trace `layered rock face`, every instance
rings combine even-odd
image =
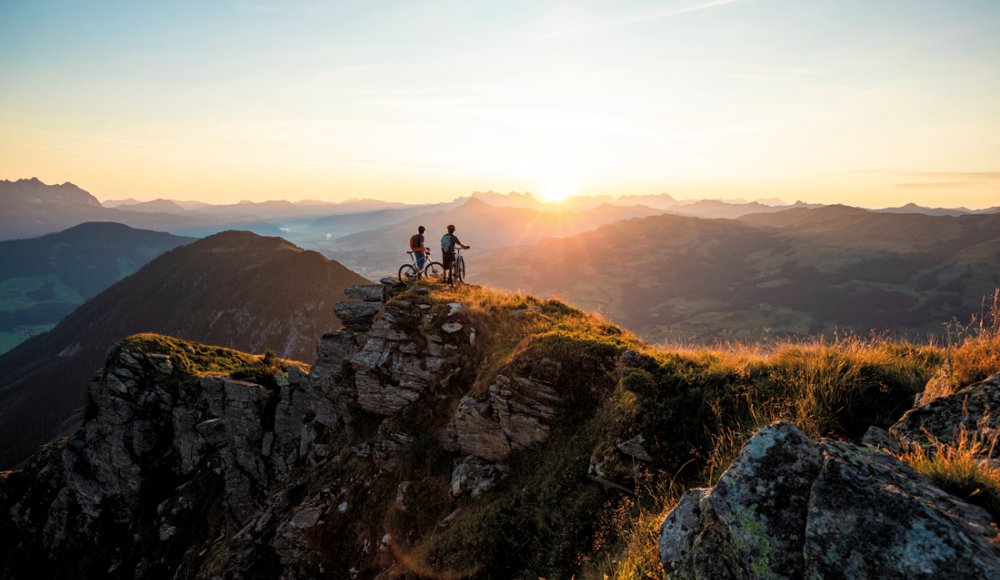
[[[386,284],[349,288],[345,294],[363,301],[340,303],[337,311],[348,328],[325,335],[317,345],[318,360],[308,373],[295,366],[265,379],[181,370],[168,354],[121,346],[88,386],[90,398],[84,427],[70,438],[45,446],[21,471],[6,474],[0,485],[0,524],[0,578],[25,578],[30,574],[65,575],[81,557],[91,571],[110,578],[309,578],[331,574],[336,577],[373,576],[396,565],[389,535],[358,536],[356,530],[342,533],[350,548],[333,556],[320,539],[327,530],[355,522],[367,508],[344,495],[351,486],[368,485],[393,472],[421,435],[419,427],[398,420],[415,402],[456,400],[459,408],[436,436],[454,452],[452,480],[445,494],[478,496],[507,475],[506,456],[544,442],[562,401],[549,383],[560,371],[557,363],[544,363],[530,376],[502,373],[481,397],[467,393],[473,377],[464,375],[476,334],[460,304],[431,306],[417,290],[406,298],[390,299],[404,289]],[[352,457],[372,463],[376,471],[365,481],[348,480],[319,490],[308,483],[315,473],[338,473],[338,465]],[[410,482],[402,482],[398,491],[401,510]],[[470,408],[481,406],[477,422],[470,420]]]
[[[988,514],[936,488],[895,457],[878,449],[828,440],[812,441],[790,423],[778,422],[760,431],[748,443],[714,488],[688,490],[662,524],[659,545],[660,556],[669,578],[789,578],[871,578],[1000,578],[1000,545]]]

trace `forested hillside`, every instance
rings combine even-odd
[[[58,233],[35,238],[0,242],[0,355],[28,337],[50,328],[79,305],[164,252],[195,240],[165,233],[134,229],[118,223],[99,222],[82,224]]]

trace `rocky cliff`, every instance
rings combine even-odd
[[[469,289],[454,291],[422,283],[408,288],[388,284],[350,287],[335,312],[345,328],[321,337],[313,367],[151,334],[121,340],[89,384],[84,426],[70,437],[47,445],[19,471],[3,473],[0,485],[0,578],[457,578],[572,577],[582,561],[601,549],[593,542],[603,511],[655,469],[674,473],[704,445],[688,424],[699,425],[702,393],[679,378],[679,359],[662,357],[616,327],[560,303]],[[834,442],[813,443],[787,424],[756,437],[746,456],[762,461],[763,469],[741,456],[714,491],[690,491],[677,512],[680,523],[667,569],[705,577],[800,576],[803,570],[818,570],[830,577],[856,563],[852,552],[836,537],[843,532],[837,486],[845,485],[869,495],[899,489],[906,493],[877,514],[880,543],[891,561],[900,550],[975,553],[954,570],[988,570],[996,556],[984,514],[900,469],[883,453]],[[722,564],[698,568],[688,556],[703,547]],[[951,522],[954,535],[923,533],[929,522]],[[866,518],[883,504],[861,502],[851,514]],[[669,384],[660,395],[651,390],[654,373]],[[761,520],[778,524],[780,533],[761,535]],[[822,566],[806,555],[818,549]]]
[[[430,546],[422,539],[429,533],[454,541],[447,528],[482,525],[468,505],[512,473],[511,459],[544,443],[563,410],[565,395],[559,393],[560,363],[528,353],[513,356],[487,378],[471,363],[478,357],[476,321],[464,303],[443,303],[422,287],[390,300],[402,289],[388,285],[349,287],[346,295],[363,301],[339,303],[336,310],[346,327],[319,340],[316,365],[274,361],[167,337],[142,335],[121,341],[89,384],[85,424],[75,435],[45,446],[18,472],[4,473],[0,493],[0,548],[3,554],[2,577],[241,578],[373,577],[388,570],[454,570],[458,565],[440,557],[451,548]],[[582,489],[588,504],[600,501],[605,487],[589,484]],[[481,569],[491,556],[476,551],[478,559],[460,564],[463,569]],[[583,455],[577,469],[587,468]]]

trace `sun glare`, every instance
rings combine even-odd
[[[571,186],[564,182],[554,182],[548,184],[540,193],[540,197],[547,202],[561,202],[572,195],[574,194]]]

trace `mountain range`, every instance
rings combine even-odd
[[[840,206],[747,215],[737,220],[712,220],[666,215],[622,222],[563,239],[547,238],[534,245],[487,250],[469,260],[469,281],[545,296],[559,296],[578,307],[601,312],[649,340],[733,338],[758,339],[772,335],[832,334],[837,327],[856,331],[887,330],[916,337],[946,332],[942,324],[954,320],[965,323],[980,312],[982,300],[1000,286],[1000,213],[956,217],[882,213]]]
[[[82,403],[83,388],[91,374],[100,366],[108,350],[120,339],[137,333],[154,332],[258,354],[270,349],[284,357],[309,362],[315,360],[315,344],[323,334],[341,326],[331,307],[347,286],[366,283],[366,279],[313,251],[304,251],[282,239],[263,237],[247,232],[224,232],[184,245],[163,254],[78,307],[51,330],[31,338],[0,357],[0,466],[11,467],[60,431]]]
[[[59,185],[47,185],[35,178],[14,181],[0,180],[0,241],[14,239],[29,238],[56,232],[87,222],[116,222],[135,228],[169,232],[178,235],[202,236],[230,229],[242,229],[265,235],[276,235],[281,232],[277,227],[253,217],[227,216],[223,217],[194,215],[189,212],[180,215],[158,211],[131,211],[103,207],[97,199],[89,193],[70,183]]]
[[[134,229],[124,225],[110,222],[84,223],[61,232],[36,238],[0,242],[0,353],[5,352],[32,334],[47,330],[75,308],[124,277],[135,272],[150,260],[175,247],[192,242],[194,238],[180,237],[165,233]]]

